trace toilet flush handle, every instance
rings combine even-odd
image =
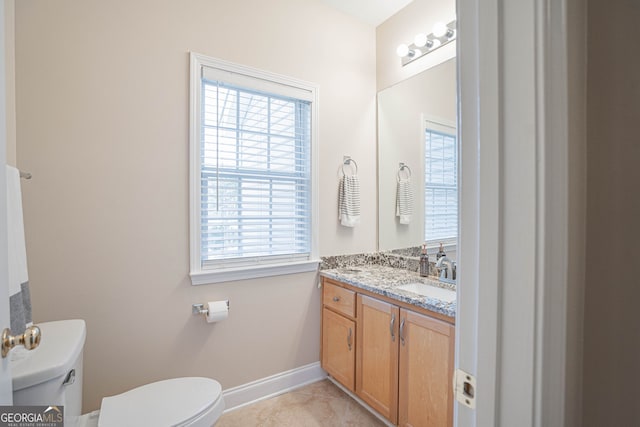
[[[70,385],[74,384],[76,377],[76,373],[75,369],[71,369],[65,378],[65,379],[62,384],[64,386]]]
[[[15,336],[11,335],[11,331],[9,328],[5,328],[1,337],[1,352],[2,358],[5,358],[11,349],[18,345],[23,345],[28,350],[35,349],[39,345],[41,338],[41,329],[37,326],[33,325],[25,330],[23,334]]]

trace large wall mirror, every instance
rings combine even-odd
[[[457,238],[458,207],[457,200],[457,176],[458,150],[456,126],[456,62],[454,58],[422,72],[378,93],[378,144],[379,214],[378,245],[380,252],[421,246],[426,240],[431,248],[444,242],[448,254],[454,255]]]

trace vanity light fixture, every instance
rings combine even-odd
[[[408,45],[404,44],[400,44],[397,48],[396,52],[398,56],[403,57],[405,57],[409,55],[410,51]]]
[[[456,36],[456,19],[446,24],[439,22],[435,24],[431,33],[427,35],[423,33],[417,34],[414,39],[413,43],[409,44],[402,44],[398,46],[396,53],[401,59],[403,66],[455,40]]]

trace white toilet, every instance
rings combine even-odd
[[[33,405],[64,406],[65,427],[130,427],[151,426],[209,427],[215,424],[224,409],[224,401],[220,383],[209,378],[193,377],[170,379],[145,385],[115,396],[103,398],[100,410],[81,416],[82,404],[83,350],[86,334],[86,328],[84,320],[66,320],[38,324],[43,336],[39,347],[30,351],[11,351],[11,365],[13,380],[13,395],[14,405]]]

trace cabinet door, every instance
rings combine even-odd
[[[355,379],[355,335],[356,333],[355,322],[335,313],[327,308],[323,308],[322,329],[322,367],[339,382],[351,391],[354,391]]]
[[[452,386],[454,351],[454,327],[449,324],[402,308],[400,319],[400,335],[399,398],[399,425],[418,427],[447,427],[453,425],[453,395]]]
[[[397,306],[358,294],[358,324],[358,329],[356,375],[356,394],[382,415],[395,424],[397,420],[398,376],[398,339],[399,310]]]

